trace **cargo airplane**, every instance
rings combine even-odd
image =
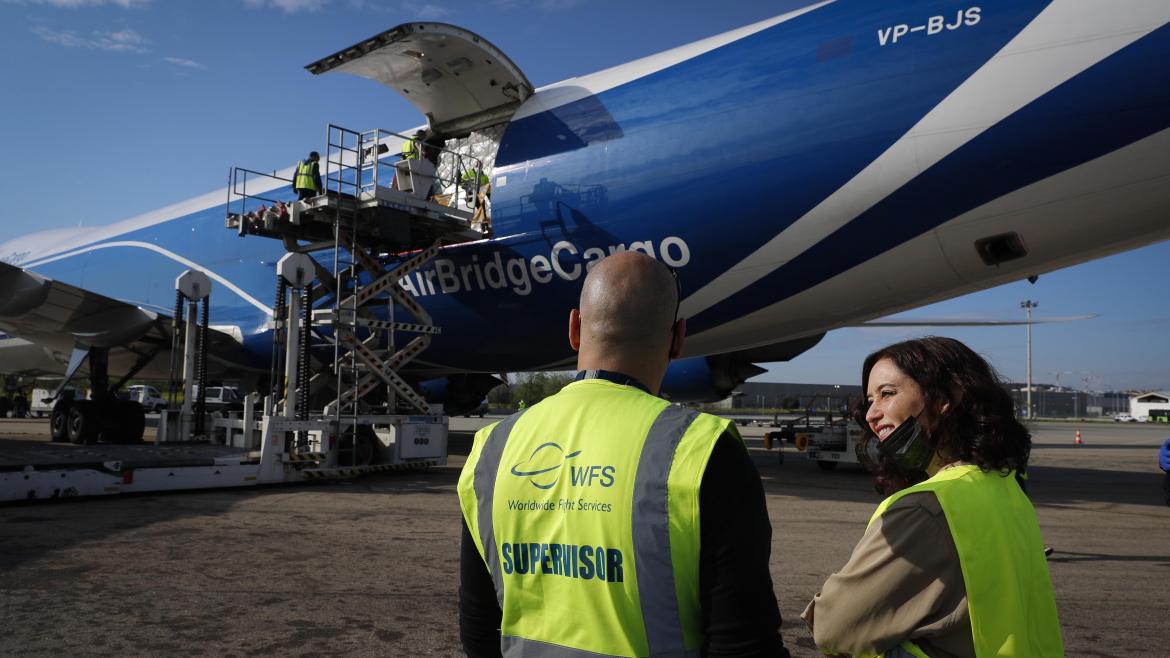
[[[535,89],[516,65],[483,38],[438,22],[404,24],[307,66],[312,73],[336,71],[365,76],[406,97],[446,143],[480,143],[492,189],[492,238],[451,245],[402,285],[443,329],[408,373],[453,410],[477,405],[496,372],[571,368],[575,360],[565,338],[566,319],[589,267],[615,251],[637,249],[678,272],[689,333],[684,358],[671,365],[663,392],[674,399],[715,398],[761,370],[753,364],[793,359],[834,329],[1170,238],[1170,1],[996,0],[870,2],[827,0],[757,23],[593,74]],[[262,379],[269,370],[276,261],[286,252],[279,242],[224,230],[226,192],[221,190],[102,228],[55,229],[0,244],[0,370],[32,372],[72,369],[99,354],[111,373],[166,377],[175,276],[190,267],[202,270],[215,281],[210,310],[212,368],[222,376]],[[292,198],[287,185],[270,193]]]

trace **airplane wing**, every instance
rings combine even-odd
[[[109,365],[111,373],[128,372],[142,361],[153,362],[143,376],[167,377],[170,364],[153,358],[170,347],[172,318],[140,307],[40,275],[0,261],[0,332],[27,341],[48,352],[64,367],[75,347],[110,348]],[[239,347],[240,337],[212,328],[209,341],[212,354],[227,354]],[[0,372],[13,372],[15,363],[0,362]]]
[[[0,263],[0,331],[68,354],[77,345],[104,347],[121,347],[138,342],[170,344],[169,329],[165,328],[169,322],[151,311],[39,275],[5,263]]]
[[[982,319],[942,318],[891,318],[874,320],[851,326],[860,327],[968,327],[991,326],[1009,326],[1028,325],[1029,321],[1021,319]],[[1085,314],[1087,315],[1053,317],[1047,318],[1033,318],[1029,324],[1043,324],[1084,320],[1099,317],[1100,314]]]

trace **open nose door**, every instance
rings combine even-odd
[[[427,117],[431,129],[441,134],[456,135],[508,120],[523,101],[533,93],[533,87],[519,68],[501,51],[474,33],[448,24],[416,22],[400,25],[305,66],[312,74],[339,71],[374,80],[397,92]]]

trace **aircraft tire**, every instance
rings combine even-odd
[[[68,409],[67,430],[69,441],[75,444],[85,444],[92,443],[97,439],[98,429],[97,406],[88,400],[75,401]]]
[[[113,416],[117,419],[117,433],[115,443],[142,443],[145,426],[145,410],[139,402],[120,400],[115,403]]]
[[[817,463],[822,470],[829,471],[835,470],[838,466],[838,462],[834,461],[824,460],[818,460]]]
[[[52,442],[65,442],[69,440],[68,433],[68,418],[69,404],[57,402],[50,413],[50,434]]]

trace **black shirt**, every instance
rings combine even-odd
[[[742,442],[732,434],[724,434],[718,440],[709,460],[700,488],[700,570],[699,579],[703,629],[705,638],[702,655],[711,657],[730,656],[789,656],[779,634],[781,619],[768,566],[771,546],[771,529],[760,478]],[[490,575],[464,521],[462,530],[459,609],[461,642],[469,657],[476,658],[501,656],[500,641],[501,612]]]

